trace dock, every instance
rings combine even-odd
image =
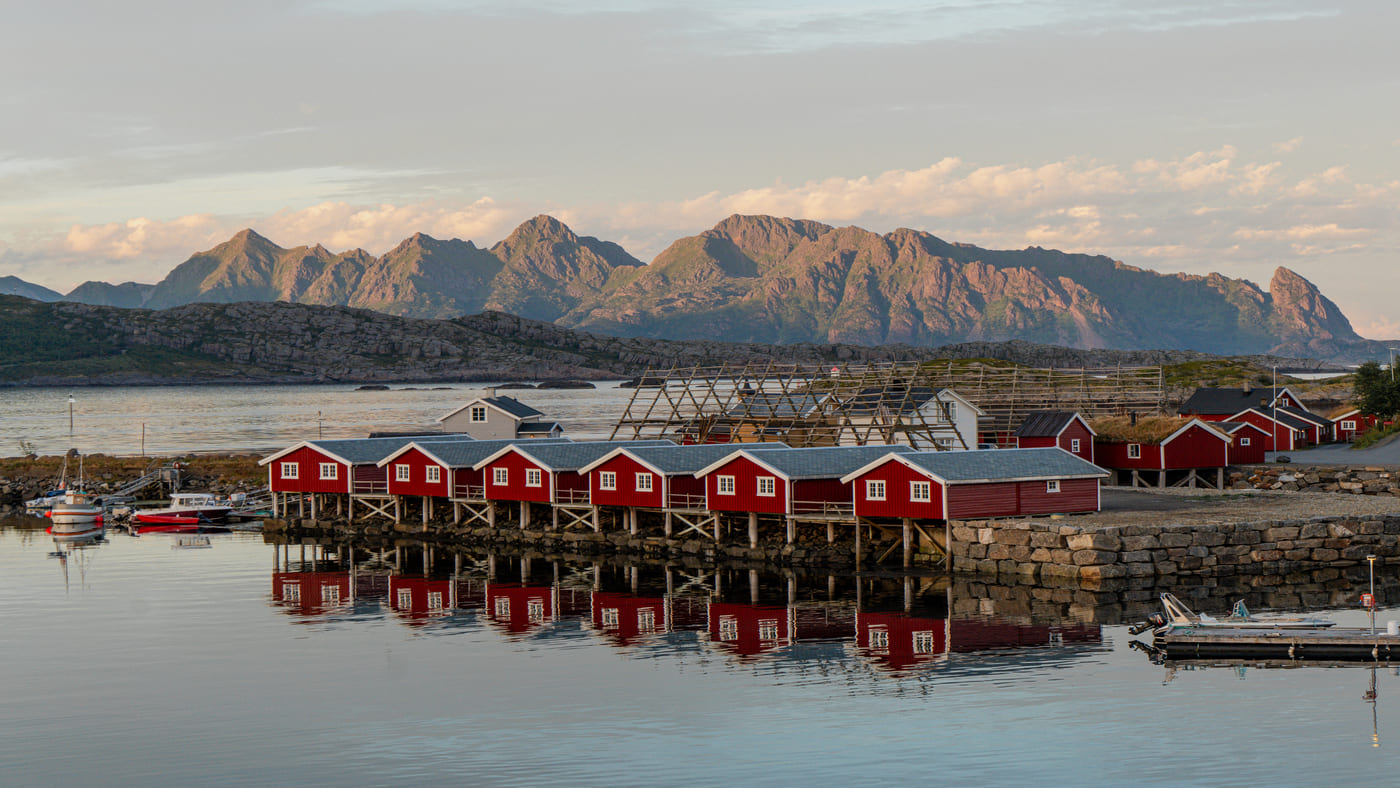
[[[1260,629],[1217,627],[1177,628],[1154,639],[1154,647],[1171,660],[1218,659],[1258,659],[1262,660],[1376,662],[1387,663],[1400,659],[1400,635],[1362,628],[1338,628],[1307,630]]]

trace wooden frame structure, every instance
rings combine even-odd
[[[643,374],[609,439],[669,438],[684,443],[782,441],[793,447],[903,443],[924,448],[974,448],[979,438],[958,434],[946,401],[931,419],[922,406],[931,390],[950,389],[983,411],[977,432],[1005,444],[1028,413],[1043,410],[1075,411],[1088,420],[1110,415],[1162,413],[1165,406],[1165,383],[1162,366],[1055,369],[989,365],[985,363],[949,360],[945,362],[894,362],[870,365],[809,365],[774,362],[652,369]]]

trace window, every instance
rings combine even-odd
[[[435,465],[426,467],[426,476],[425,481],[429,483],[436,483],[440,482],[440,467]]]
[[[289,602],[300,602],[300,585],[295,583],[284,583],[282,587],[283,600]]]
[[[1071,453],[1079,453],[1081,450],[1081,441],[1077,438],[1073,438],[1070,442],[1070,449]]]
[[[770,476],[757,477],[757,495],[762,496],[770,497],[775,495],[775,478]]]
[[[297,479],[299,474],[299,465],[294,462],[283,462],[281,465],[281,479]]]
[[[637,473],[635,477],[635,487],[638,492],[649,492],[653,490],[653,475],[650,473]]]
[[[1340,428],[1343,430],[1353,431],[1356,430],[1356,422],[1353,420],[1344,420],[1340,422]]]
[[[1251,445],[1251,439],[1246,436],[1241,436],[1240,441],[1240,447],[1247,447]]]
[[[881,628],[871,628],[869,632],[869,649],[877,651],[888,651],[889,645],[889,634],[887,629]]]
[[[914,502],[931,502],[931,483],[927,481],[912,481],[910,489],[910,499]]]
[[[720,641],[725,642],[736,641],[738,638],[738,625],[737,618],[731,615],[725,615],[720,617],[719,624],[719,637]]]
[[[470,410],[469,421],[475,423],[487,422],[487,408],[484,406],[473,406]]]
[[[412,594],[411,589],[405,588],[400,588],[397,592],[397,607],[402,610],[411,609],[412,605]]]
[[[761,619],[758,623],[758,632],[760,641],[775,641],[779,639],[778,628],[778,623],[776,619]]]
[[[427,596],[427,606],[429,610],[442,610],[444,606],[443,603],[443,594],[440,592],[429,592]]]
[[[886,483],[882,480],[867,480],[866,485],[866,496],[867,500],[882,501],[886,499]]]
[[[508,485],[508,468],[493,468],[493,484],[497,486],[504,486]]]
[[[544,621],[544,603],[542,598],[531,598],[527,600],[527,617],[528,621],[536,623]]]
[[[494,608],[495,610],[495,617],[498,619],[510,619],[510,599],[507,597],[500,597],[495,600]]]
[[[1128,458],[1133,459],[1141,458],[1141,448],[1140,444],[1129,444],[1127,447],[1127,454]]]
[[[638,630],[641,632],[654,632],[656,629],[656,616],[654,608],[642,608],[637,611],[637,616]]]
[[[719,476],[717,479],[717,494],[724,495],[735,495],[735,477],[731,476]]]
[[[325,480],[334,480],[338,478],[338,467],[336,463],[319,463],[320,479]]]
[[[606,629],[617,629],[619,626],[619,610],[616,608],[603,608],[601,612],[601,626]]]
[[[542,473],[540,469],[529,468],[531,469],[526,469],[526,487],[538,487],[542,486]]]
[[[1060,480],[1047,480],[1046,485],[1046,492],[1051,494],[1060,492]]]
[[[601,472],[599,478],[599,488],[602,490],[616,490],[616,472]]]
[[[411,480],[411,466],[404,464],[395,464],[395,475],[396,481],[401,481],[406,482]]]
[[[321,586],[321,601],[325,604],[336,605],[340,603],[340,589],[339,585],[329,584]]]
[[[915,654],[929,654],[933,653],[934,638],[932,631],[917,631],[913,633],[913,650]]]

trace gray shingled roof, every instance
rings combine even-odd
[[[374,464],[416,440],[421,442],[424,438],[399,437],[307,441],[308,444],[326,452],[342,458],[353,464]],[[476,442],[467,434],[443,434],[441,438],[433,439],[445,442],[461,443]]]
[[[914,453],[914,448],[903,445],[869,445],[861,446],[796,448],[764,450],[757,459],[790,479],[825,478],[839,478],[886,454],[893,453]]]
[[[937,452],[922,452],[904,455],[903,460],[922,468],[949,482],[997,481],[1019,479],[1062,478],[1081,476],[1105,477],[1109,472],[1059,448],[1032,448]]]
[[[692,474],[740,449],[748,451],[767,451],[790,448],[784,443],[774,442],[747,444],[709,444],[665,447],[642,447],[629,449],[629,452],[666,475]]]
[[[511,397],[505,396],[484,397],[482,400],[518,418],[524,419],[542,416],[542,412],[534,408],[524,404]]]
[[[1269,387],[1245,389],[1241,388],[1202,388],[1197,389],[1179,409],[1178,413],[1184,415],[1232,415],[1250,408],[1261,408],[1267,406],[1274,396],[1275,389]],[[1278,393],[1285,390],[1278,388]]]
[[[818,410],[823,402],[829,395],[825,393],[815,394],[808,392],[753,392],[744,395],[725,412],[725,416],[733,418],[756,417],[779,417],[794,418],[807,416]]]
[[[549,433],[557,429],[563,430],[557,422],[529,422],[520,424],[516,431],[519,433],[529,434],[536,433]]]
[[[469,443],[444,441],[415,441],[416,444],[442,461],[450,468],[460,468],[473,466],[505,447],[513,445],[525,445],[532,446],[556,443],[571,443],[565,437],[555,439],[534,439],[522,440],[510,439],[473,441]]]
[[[576,470],[598,459],[609,452],[619,447],[668,446],[673,447],[677,444],[667,440],[600,441],[561,443],[531,440],[515,443],[520,449],[552,471],[567,471]]]
[[[1332,426],[1332,420],[1301,408],[1291,407],[1282,407],[1277,410],[1304,421],[1310,422],[1316,425],[1328,427]]]
[[[1299,431],[1311,430],[1315,425],[1309,421],[1294,416],[1288,409],[1251,408],[1256,412],[1275,419],[1278,423]]]
[[[1056,437],[1075,417],[1077,413],[1065,411],[1035,411],[1027,414],[1024,420],[1013,435],[1017,437]]]

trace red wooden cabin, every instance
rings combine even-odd
[[[736,449],[729,445],[710,444],[702,445],[618,447],[578,471],[588,476],[592,500],[595,505],[609,506],[698,510],[705,507],[705,482],[694,474],[716,461],[734,454]],[[761,443],[746,446],[747,452],[789,448],[783,443]]]
[[[843,481],[853,484],[855,514],[863,518],[933,520],[1028,516],[1099,511],[1099,481],[1109,475],[1106,471],[1060,448],[982,450],[957,452],[890,453],[844,476]]]
[[[1264,463],[1266,449],[1270,436],[1265,429],[1249,422],[1215,422],[1216,426],[1226,432],[1232,439],[1228,452],[1229,463],[1235,466]]]
[[[1381,420],[1375,415],[1362,413],[1359,408],[1344,408],[1334,413],[1331,418],[1335,424],[1336,441],[1350,442],[1360,435],[1378,424]]]
[[[1078,413],[1062,411],[1039,411],[1029,413],[1015,433],[1016,448],[1037,448],[1058,447],[1090,463],[1094,462],[1093,445],[1095,434],[1086,421]]]
[[[304,441],[259,460],[259,464],[267,466],[269,488],[274,494],[274,509],[290,495],[371,493],[386,494],[388,490],[386,470],[380,463],[382,459],[410,444],[415,439],[408,437]],[[446,441],[471,442],[469,435],[443,436]]]
[[[1177,411],[1182,417],[1195,417],[1207,422],[1232,421],[1235,414],[1247,409],[1276,407],[1293,408],[1303,408],[1301,401],[1287,388],[1264,387],[1260,388],[1223,388],[1201,387],[1196,390]]]
[[[1094,427],[1097,434],[1095,451],[1098,465],[1112,472],[1115,484],[1125,473],[1134,487],[1155,481],[1158,487],[1181,483],[1194,486],[1200,481],[1220,489],[1224,483],[1224,468],[1229,465],[1230,435],[1196,418],[1154,417],[1134,423],[1124,416],[1095,421]]]
[[[853,513],[851,483],[842,480],[843,476],[873,460],[891,453],[913,453],[911,446],[865,446],[738,450],[700,470],[695,474],[705,482],[707,508],[712,511],[749,512],[762,514],[839,516]]]
[[[1312,444],[1308,437],[1315,426],[1280,409],[1251,409],[1234,415],[1229,421],[1253,424],[1265,433],[1265,451],[1290,451],[1304,448]]]
[[[455,440],[438,441],[419,438],[383,458],[378,464],[385,472],[388,492],[392,494],[478,500],[484,500],[483,472],[473,466],[503,449],[518,443],[534,445],[572,442],[567,439],[527,439],[463,441]]]
[[[662,440],[562,443],[534,442],[502,448],[474,465],[474,469],[482,471],[486,498],[490,500],[561,504],[584,504],[590,502],[589,478],[579,470],[619,447],[676,446],[673,442]]]

